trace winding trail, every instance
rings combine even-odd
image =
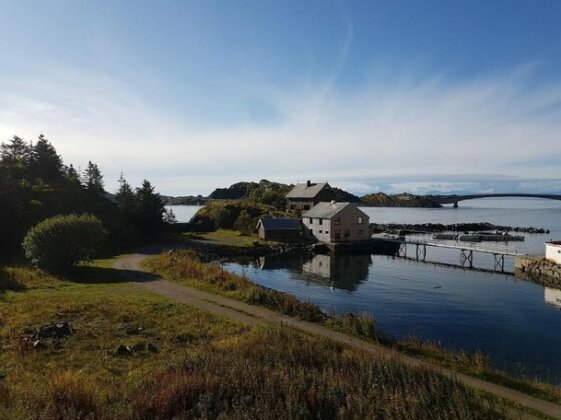
[[[403,354],[389,348],[341,333],[320,325],[296,319],[267,309],[206,292],[169,281],[148,272],[141,266],[141,262],[149,254],[130,254],[124,255],[115,260],[113,267],[120,270],[125,279],[143,288],[173,300],[193,306],[222,316],[237,321],[251,325],[264,324],[280,324],[289,326],[313,335],[324,337],[380,357],[386,357],[413,367],[424,367],[432,369],[446,376],[454,379],[477,390],[486,392],[556,418],[561,418],[561,406],[523,393],[509,388],[479,379]]]

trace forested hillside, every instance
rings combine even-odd
[[[139,188],[133,189],[123,177],[119,181],[119,188],[114,196],[105,192],[103,176],[97,165],[90,161],[85,169],[80,174],[72,164],[65,165],[62,158],[47,138],[41,134],[35,143],[28,142],[17,136],[0,146],[0,255],[21,254],[21,242],[26,232],[33,226],[45,219],[59,214],[82,213],[89,213],[99,217],[108,233],[106,248],[116,249],[121,246],[128,245],[156,236],[164,226],[166,213],[161,199],[149,181],[145,180]]]

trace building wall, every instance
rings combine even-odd
[[[368,240],[370,237],[369,217],[363,212],[355,206],[346,206],[337,216],[339,217],[339,222],[337,222],[337,218],[332,218],[331,242],[337,242],[360,241]],[[360,220],[363,223],[359,223]]]
[[[307,236],[313,237],[321,242],[330,243],[331,241],[331,222],[329,219],[313,218],[314,219],[307,218],[303,218],[303,223],[307,232]]]
[[[320,202],[329,202],[336,199],[335,193],[332,189],[328,188],[323,188],[314,198],[299,198],[287,199],[287,209],[295,209],[297,208],[301,210],[306,211],[312,208],[316,204]]]
[[[260,238],[264,240],[279,241],[289,241],[298,240],[302,238],[302,230],[292,230],[284,229],[274,230],[270,229],[266,231],[261,223],[258,229],[258,234]]]
[[[314,199],[305,199],[301,198],[299,199],[287,199],[287,208],[291,210],[294,209],[299,209],[305,211],[306,211],[312,208],[316,203],[314,203]]]
[[[333,190],[329,188],[324,188],[318,193],[314,199],[314,205],[320,202],[330,202],[337,199],[337,198]]]
[[[555,263],[561,265],[561,244],[547,244],[546,242],[546,259]]]
[[[308,233],[319,241],[327,243],[344,242],[363,241],[368,240],[371,236],[369,222],[369,217],[355,206],[347,206],[331,219],[307,218],[303,218],[303,223]],[[359,223],[359,218],[362,218],[362,223]]]

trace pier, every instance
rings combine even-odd
[[[458,242],[454,241],[440,241],[417,239],[384,239],[399,246],[397,255],[401,257],[407,257],[407,245],[415,246],[415,259],[419,261],[426,261],[426,251],[427,247],[445,248],[452,249],[458,249],[460,252],[460,263],[461,267],[469,268],[473,268],[473,256],[475,252],[493,254],[494,258],[494,270],[504,272],[504,262],[505,256],[520,256],[525,254],[512,247],[501,245]]]

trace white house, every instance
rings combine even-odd
[[[546,242],[545,247],[546,245],[546,259],[557,264],[561,265],[561,241],[549,241],[551,242]]]
[[[320,242],[331,243],[363,241],[368,240],[371,236],[368,215],[359,209],[355,204],[347,202],[340,203],[332,201],[333,202],[320,202],[302,215],[302,220],[308,234],[312,236]]]

